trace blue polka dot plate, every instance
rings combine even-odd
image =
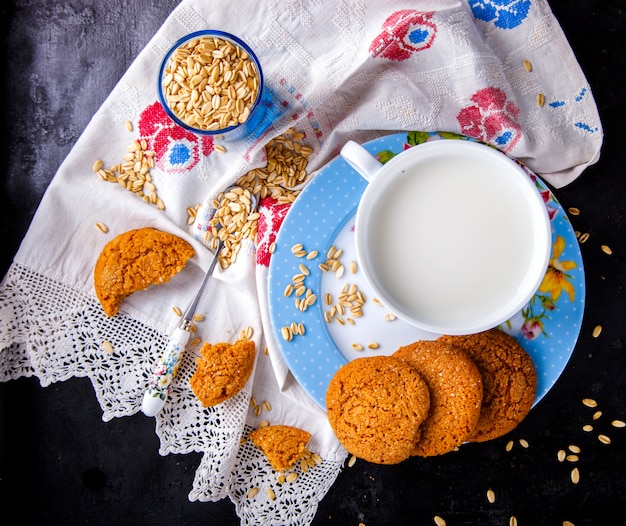
[[[355,216],[359,201],[367,183],[340,156],[324,166],[297,198],[283,221],[269,267],[269,301],[271,322],[282,354],[293,375],[309,395],[324,409],[327,386],[335,372],[350,359],[377,354],[391,355],[398,347],[422,339],[436,339],[439,335],[423,331],[395,317],[371,293],[363,275],[359,272],[353,236]],[[561,375],[572,353],[580,332],[585,302],[584,268],[578,242],[566,213],[544,183],[534,174],[527,170],[542,196],[551,219],[553,248],[545,278],[534,296],[520,312],[500,327],[514,336],[533,359],[538,377],[536,403],[542,399]],[[363,144],[365,148],[383,163],[403,150],[431,140],[473,140],[456,134],[410,132],[386,136]]]

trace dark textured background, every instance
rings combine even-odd
[[[555,0],[550,2],[587,76],[599,106],[606,137],[601,161],[556,195],[563,207],[580,207],[581,215],[572,218],[575,228],[591,236],[581,248],[586,269],[588,302],[580,340],[564,373],[552,390],[510,436],[489,443],[465,445],[458,453],[430,459],[412,459],[396,466],[381,467],[362,462],[345,469],[319,508],[314,525],[433,524],[433,515],[441,515],[451,525],[508,525],[513,514],[521,525],[561,525],[565,519],[577,525],[624,524],[626,507],[626,429],[618,430],[610,426],[612,418],[626,419],[626,383],[624,282],[626,192],[622,138],[626,116],[626,65],[622,32],[626,25],[626,2],[615,0]],[[21,379],[0,385],[0,503],[5,518],[10,511],[19,517],[13,522],[1,519],[2,524],[178,524],[226,525],[239,523],[232,504],[227,500],[216,503],[192,503],[187,500],[200,454],[159,456],[153,420],[137,415],[104,423],[89,380],[75,378],[43,389],[36,379]],[[1,113],[0,168],[0,272],[4,275],[52,176],[105,98],[178,1],[171,0],[104,0],[80,1],[4,0],[0,9]],[[569,481],[570,462],[558,463],[556,453],[570,444],[580,445],[581,483],[574,485]],[[582,397],[595,397],[603,414],[590,434],[581,427],[591,421],[592,411],[581,404]],[[612,437],[611,445],[602,445],[596,438],[601,431]],[[496,492],[496,504],[488,504],[485,495],[489,487]],[[613,248],[613,256],[604,255],[599,246],[605,243]],[[604,327],[599,338],[590,336],[597,323]],[[504,451],[508,439],[517,440],[512,452]],[[522,437],[531,444],[527,450],[517,442]]]

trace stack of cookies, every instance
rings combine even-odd
[[[530,357],[514,338],[499,330],[493,330],[465,336],[443,336],[434,341],[419,341],[400,348],[390,356],[374,356],[353,360],[338,370],[330,382],[326,398],[328,417],[336,436],[348,451],[359,458],[378,464],[394,464],[413,456],[429,457],[450,452],[465,442],[480,442],[500,437],[515,428],[528,413],[535,399],[537,381],[535,369]]]

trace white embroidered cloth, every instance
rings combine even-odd
[[[138,413],[148,376],[178,320],[171,306],[186,308],[212,255],[197,233],[207,226],[203,215],[189,228],[186,209],[204,203],[253,167],[264,166],[264,144],[291,127],[306,134],[305,142],[314,149],[307,169],[313,173],[334,157],[347,139],[362,142],[400,130],[444,131],[462,133],[490,143],[516,157],[556,188],[569,183],[599,157],[603,132],[592,93],[546,1],[443,1],[287,0],[215,2],[184,0],[137,58],[94,117],[54,177],[20,249],[0,288],[0,380],[36,375],[43,386],[75,376],[90,377],[105,420]],[[202,408],[187,384],[194,370],[197,347],[185,352],[170,401],[155,422],[163,454],[197,451],[205,453],[188,498],[207,502],[230,497],[243,524],[310,524],[319,503],[338,474],[347,454],[331,432],[324,413],[294,380],[281,357],[269,319],[267,292],[269,241],[274,239],[282,217],[270,200],[260,206],[266,226],[258,249],[248,241],[234,266],[216,272],[198,306],[207,319],[197,327],[203,341],[231,341],[250,326],[259,354],[253,378],[239,395],[208,411]],[[220,29],[241,37],[253,48],[261,62],[269,95],[265,123],[253,135],[237,142],[225,142],[227,153],[216,151],[217,140],[197,137],[172,124],[157,102],[156,79],[160,61],[172,44],[186,33],[205,28]],[[106,318],[95,296],[92,281],[94,262],[105,243],[120,232],[149,225],[187,237],[198,253],[172,281],[128,297],[117,317]],[[250,443],[240,444],[240,438],[264,420],[305,428],[314,435],[308,447],[325,461],[304,473],[297,465],[297,481],[281,485],[263,455]],[[91,169],[96,158],[108,166],[121,162],[128,144],[143,138],[157,161],[150,174],[166,209],[162,211],[117,185],[102,182]],[[272,407],[256,415],[249,403],[250,396]],[[93,226],[102,221],[110,229],[105,235]],[[255,498],[246,497],[252,486],[260,489]],[[112,354],[103,350],[105,340],[113,346]],[[133,122],[133,131],[126,130],[124,120]],[[268,488],[275,490],[275,500],[269,499]]]

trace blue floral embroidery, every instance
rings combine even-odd
[[[179,172],[189,170],[198,162],[199,149],[197,143],[193,143],[186,137],[176,139],[170,138],[166,149],[162,155],[162,160],[163,166],[166,171]]]
[[[416,44],[420,44],[426,42],[430,36],[430,32],[420,28],[418,28],[410,32],[408,36],[411,43]]]
[[[577,122],[573,125],[576,127],[590,133],[595,133],[600,130],[599,129],[598,127],[593,127],[583,122]]]
[[[551,108],[560,110],[565,112],[566,119],[569,120],[575,115],[575,107],[580,104],[584,103],[589,93],[589,88],[585,85],[572,98],[551,101],[547,105]],[[581,120],[572,122],[574,127],[588,134],[594,134],[600,131],[600,127]]]
[[[506,131],[503,133],[495,138],[495,143],[499,146],[506,146],[511,140],[514,136],[514,134],[510,131]]]
[[[192,155],[187,145],[183,143],[177,143],[171,146],[170,152],[170,156],[169,160],[172,165],[183,165],[189,162]]]
[[[531,0],[468,0],[471,9],[476,18],[488,22],[493,22],[495,27],[502,29],[511,29],[520,25],[528,15],[531,5]]]

